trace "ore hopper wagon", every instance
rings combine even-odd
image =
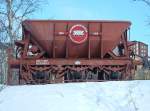
[[[82,20],[84,21],[76,20],[25,20],[22,24],[22,40],[15,42],[16,46],[16,59],[9,57],[9,77],[8,82],[11,83],[12,79],[12,71],[14,68],[19,70],[18,71],[19,84],[27,84],[50,83],[66,82],[83,81],[90,81],[113,80],[126,79],[130,78],[131,70],[131,63],[128,45],[128,31],[131,23],[127,21],[90,21]]]

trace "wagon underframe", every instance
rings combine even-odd
[[[92,60],[80,59],[72,59],[68,60],[64,59],[38,59],[36,60],[12,60],[10,61],[11,67],[18,68],[19,70],[20,75],[19,76],[19,84],[29,84],[48,83],[55,83],[66,82],[85,81],[96,81],[115,80],[128,79],[132,76],[130,75],[131,73],[131,61],[129,60],[104,60],[96,59]],[[113,73],[114,74],[117,73],[117,77],[113,77]],[[11,76],[9,76],[9,81],[11,81]]]

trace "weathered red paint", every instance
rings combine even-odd
[[[110,77],[113,71],[121,74],[121,79],[124,79],[130,77],[131,67],[130,53],[128,49],[129,43],[127,39],[127,32],[131,24],[130,22],[126,21],[105,21],[69,20],[25,20],[23,23],[23,37],[21,41],[16,41],[17,49],[17,53],[18,59],[9,59],[10,68],[14,67],[18,67],[20,70],[20,81],[24,80],[24,83],[35,83],[42,80],[37,80],[35,81],[33,75],[41,71],[45,73],[51,75],[49,74],[55,75],[56,79],[45,80],[45,83],[58,82],[69,81],[65,79],[65,74],[69,74],[77,72],[83,75],[87,74],[89,72],[99,75],[101,74],[106,75]],[[118,55],[113,52],[118,46],[123,48],[122,54]]]

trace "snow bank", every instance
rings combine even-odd
[[[41,85],[19,86],[9,86],[4,89],[0,92],[0,111],[149,111],[150,107],[149,103],[150,99],[150,81],[124,81],[120,82],[114,82],[84,83],[77,83],[59,84]]]

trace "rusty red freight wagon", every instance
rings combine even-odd
[[[22,30],[23,28],[22,36],[22,40],[14,42],[17,46],[16,55],[16,59],[9,58],[9,83],[11,83],[12,73],[11,75],[11,70],[15,68],[19,69],[19,83],[22,84],[53,83],[59,82],[82,81],[94,81],[105,80],[122,79],[126,79],[130,78],[131,74],[131,62],[129,49],[128,42],[128,33],[131,23],[127,21],[103,21],[97,20],[93,21],[87,20],[25,20],[22,24]]]

